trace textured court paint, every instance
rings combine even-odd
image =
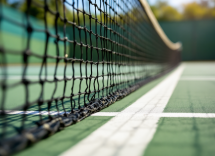
[[[110,106],[105,109],[104,109],[100,112],[120,112],[130,105],[145,94],[149,91],[154,87],[157,85],[166,78],[169,74],[166,75],[151,82],[145,85],[136,91],[132,93],[126,97],[119,101],[118,101],[114,104]]]
[[[215,150],[214,146],[215,144],[215,119],[195,118],[161,118],[159,121],[157,130],[154,136],[154,137],[148,146],[145,152],[144,156],[214,156]]]
[[[20,156],[36,156],[40,155],[41,156],[54,155],[58,155],[75,144],[77,143],[84,138],[111,119],[113,117],[88,117],[82,121],[72,126],[70,126],[50,137],[41,141],[38,143],[15,155]]]
[[[173,112],[177,113],[181,112],[186,113],[215,113],[215,81],[179,81],[164,111],[165,112]]]

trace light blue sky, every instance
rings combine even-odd
[[[199,2],[202,0],[161,0],[163,1],[167,1],[168,3],[169,4],[174,7],[177,8],[180,12],[182,8],[182,5],[188,3],[196,1],[194,2]],[[160,0],[147,0],[151,6],[152,5],[154,4],[158,1]],[[213,0],[208,0],[208,2],[211,2]],[[214,4],[210,3],[208,3],[212,5]]]
[[[163,1],[167,1],[168,3],[169,4],[175,7],[179,7],[183,4],[184,4],[195,1],[200,1],[198,0],[161,0]],[[148,0],[148,1],[151,5],[155,4],[158,0]]]

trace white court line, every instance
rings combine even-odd
[[[5,113],[8,114],[13,115],[11,114],[16,115],[20,114],[35,115],[48,115],[50,112],[50,115],[57,115],[58,113],[57,111],[49,111],[51,112],[45,111],[12,111],[6,110]],[[64,114],[64,112],[59,112],[59,115],[60,114]],[[66,112],[68,114],[71,112]],[[1,113],[1,109],[0,111]]]
[[[155,133],[160,116],[154,116],[152,117],[148,114],[155,113],[162,113],[171,96],[183,70],[183,65],[179,67],[163,81],[131,105],[121,112],[119,113],[105,124],[95,131],[90,135],[68,150],[61,154],[63,156],[68,156],[72,155],[79,156],[87,156],[91,155],[96,156],[125,156],[129,155],[135,156],[139,156],[143,154],[143,152],[153,137],[154,133]],[[142,113],[147,113],[144,115],[139,115]]]
[[[32,80],[39,80],[41,77],[41,79],[45,79],[45,78],[49,80],[54,80],[54,76],[52,75],[38,77],[40,76],[36,75],[38,76],[29,75],[24,77],[27,79]],[[17,75],[7,76],[8,77],[2,76],[0,74],[0,80],[5,80],[3,79],[12,80],[21,80],[23,77],[21,75]],[[119,78],[125,80],[123,79],[127,80],[129,79],[133,80],[133,78],[134,80],[134,76],[124,77],[123,76],[119,77],[115,76],[115,78]],[[103,80],[101,79],[107,80],[108,78],[108,76],[103,76],[105,77],[99,77],[98,80]],[[61,76],[57,75],[56,78],[61,79],[65,78],[63,77],[65,76]],[[80,77],[80,75],[76,75],[75,77]],[[67,76],[67,78],[70,78],[71,80],[72,77]],[[139,77],[135,77],[136,78],[141,78]]]
[[[215,118],[215,113],[149,113],[151,114],[147,113],[137,113],[134,115],[138,116],[142,116],[155,117],[172,117],[185,118],[183,117],[192,118]],[[116,116],[121,112],[100,112],[96,113],[90,116]],[[121,113],[125,115],[125,116],[127,115],[129,116],[133,114],[130,113]]]
[[[116,116],[121,112],[99,112],[97,113],[90,115],[92,116]]]
[[[213,76],[184,76],[180,78],[180,81],[215,81],[215,77]]]
[[[138,113],[131,113],[127,112],[123,113],[117,112],[99,112],[91,115],[92,116],[116,116],[120,114],[126,116],[126,115],[130,116],[135,114],[136,116],[140,116],[157,117],[177,117],[184,118],[182,117],[199,118],[215,118],[215,113],[149,113],[151,114],[142,112]],[[20,114],[35,115],[47,115],[49,114],[48,111],[40,111],[42,112],[36,111],[6,111],[7,114],[11,114],[16,115]],[[50,111],[50,115],[57,115],[59,113],[54,111]],[[59,112],[60,113],[59,114],[64,114],[64,112]],[[65,112],[69,114],[71,112]]]

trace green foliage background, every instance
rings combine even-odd
[[[154,14],[158,21],[174,21],[187,20],[191,20],[210,19],[215,19],[215,1],[213,0],[212,1],[214,2],[214,6],[211,6],[205,3],[201,3],[193,2],[184,4],[182,12],[180,12],[175,8],[169,5],[167,2],[163,1],[157,1],[157,3],[155,5],[151,6],[151,8]]]

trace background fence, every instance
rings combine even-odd
[[[160,22],[160,24],[164,31],[170,39],[174,42],[181,41],[183,45],[182,55],[181,56],[183,61],[207,60],[215,60],[215,20],[197,20],[199,21],[192,20],[194,21],[189,21],[169,22]]]

